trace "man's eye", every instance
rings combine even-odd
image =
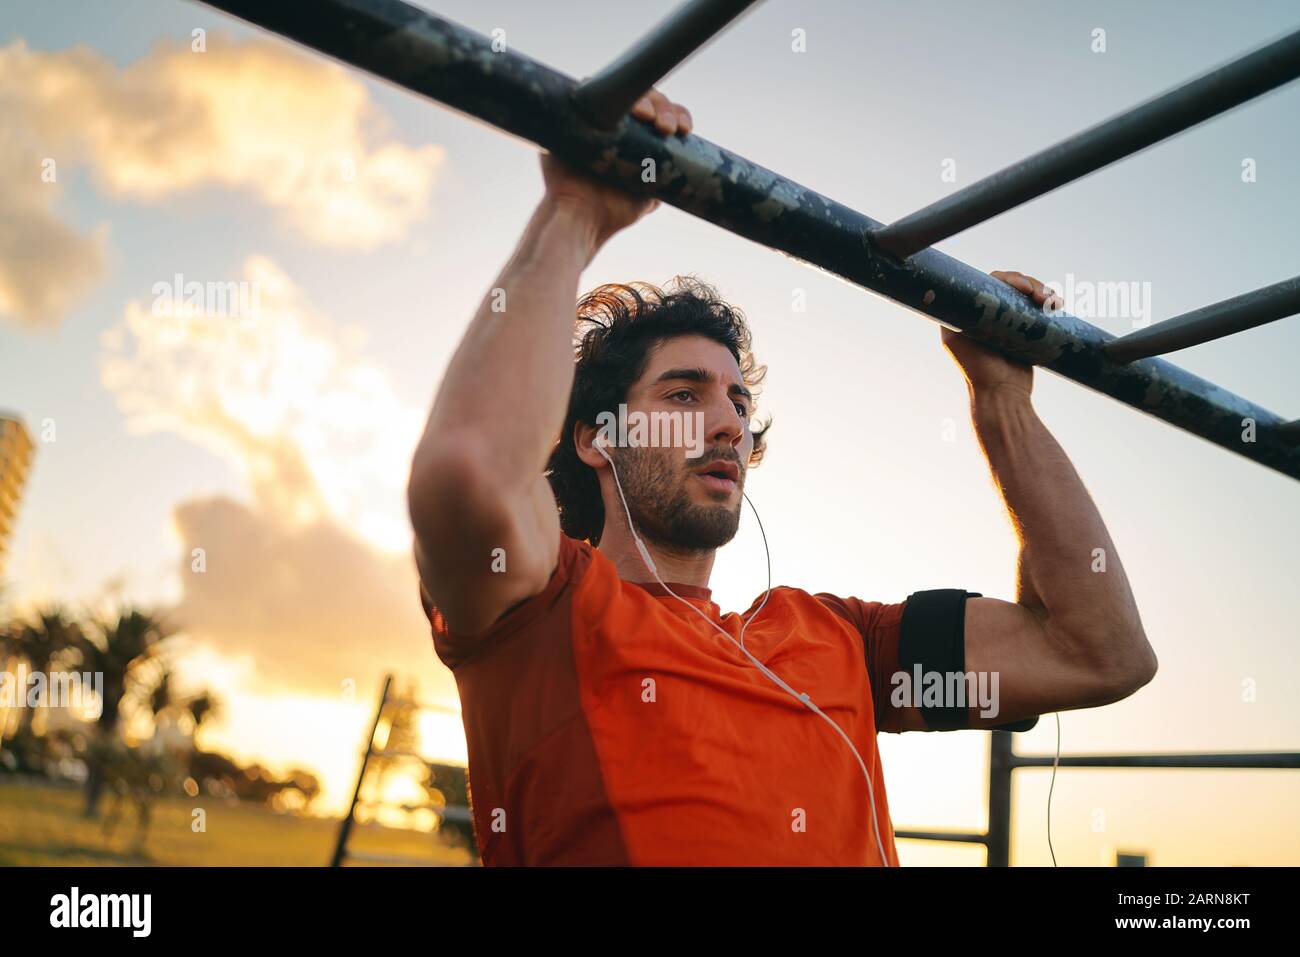
[[[693,399],[693,395],[690,390],[683,389],[676,392],[672,394],[673,398],[679,397],[684,395]]]
[[[745,419],[749,418],[750,413],[747,407],[742,403],[736,402],[735,406],[740,416]]]

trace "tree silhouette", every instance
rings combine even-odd
[[[128,695],[134,672],[156,657],[160,644],[174,632],[154,614],[130,606],[119,612],[115,620],[96,619],[94,627],[77,643],[84,669],[103,674],[103,706],[96,722],[96,744],[88,759],[85,816],[96,817],[103,787],[105,767],[116,750],[114,744],[120,722],[122,706]]]
[[[425,789],[433,803],[438,806],[466,808],[470,804],[467,770],[463,767],[431,762],[428,765],[428,774],[423,783]],[[477,854],[472,822],[442,818],[438,831],[450,845],[464,846]]]
[[[193,719],[194,725],[194,735],[196,736],[204,721],[220,714],[221,709],[220,702],[209,690],[205,689],[197,695],[189,699],[185,704]]]
[[[0,654],[17,656],[26,661],[31,671],[49,674],[51,668],[69,648],[75,647],[82,638],[81,628],[59,604],[52,604],[38,611],[28,620],[16,621],[5,627],[0,635]],[[23,707],[20,713],[20,723],[16,737],[25,738],[30,737],[35,708]]]

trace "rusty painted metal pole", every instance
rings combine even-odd
[[[962,332],[1012,358],[1046,368],[1291,477],[1300,479],[1300,449],[1281,435],[1282,417],[1156,357],[1120,365],[1105,355],[1103,346],[1115,336],[1065,313],[1048,314],[1016,290],[977,269],[929,248],[903,262],[877,248],[870,238],[879,222],[694,135],[662,137],[647,125],[624,117],[612,131],[591,126],[571,102],[576,81],[514,51],[494,52],[489,39],[399,0],[320,0],[306,16],[297,6],[248,0],[208,0],[212,5],[535,143],[594,176],[635,194],[651,195],[732,232],[822,268]]]
[[[1167,92],[1124,113],[1089,128],[954,193],[881,229],[875,238],[880,247],[902,258],[1115,162],[1300,77],[1300,30]]]
[[[691,0],[676,11],[611,65],[593,77],[583,82],[574,90],[573,99],[580,112],[600,128],[612,128],[631,108],[637,99],[752,5],[757,0]]]
[[[1210,341],[1300,313],[1300,276],[1290,279],[1203,307],[1123,336],[1106,344],[1104,350],[1111,359],[1124,363],[1151,356],[1160,355]]]

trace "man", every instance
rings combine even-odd
[[[876,732],[1029,726],[1043,713],[1102,705],[1126,697],[1151,680],[1157,667],[1122,566],[1101,517],[1063,451],[1035,415],[1030,400],[1033,372],[945,329],[942,339],[968,380],[974,425],[1021,542],[1016,602],[945,589],[915,593],[897,605],[776,587],[742,615],[720,613],[707,588],[716,550],[737,531],[746,473],[764,451],[764,430],[753,429],[754,394],[761,377],[743,317],[700,282],[684,282],[664,292],[642,284],[602,287],[580,301],[576,364],[572,310],[580,274],[606,241],[657,205],[595,183],[544,156],[545,196],[450,362],[411,468],[409,499],[422,597],[439,657],[455,674],[463,708],[476,836],[485,864],[898,864],[876,740]],[[932,674],[996,677],[994,708],[976,706],[954,681],[938,697],[906,692],[911,678]],[[618,412],[699,426],[694,444],[686,428],[668,445],[628,441],[631,431],[607,428]],[[688,111],[653,91],[632,112],[666,136],[687,134],[693,125]],[[1043,283],[1017,273],[993,274],[1044,303]]]

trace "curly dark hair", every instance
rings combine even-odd
[[[726,346],[738,363],[744,384],[756,397],[767,368],[757,363],[751,351],[751,334],[743,313],[720,298],[715,288],[692,276],[675,276],[664,289],[645,282],[601,285],[578,300],[575,328],[575,377],[562,432],[548,462],[546,473],[558,505],[562,531],[568,536],[598,545],[604,524],[604,508],[595,471],[577,456],[573,430],[578,420],[597,428],[597,415],[626,401],[629,389],[644,373],[652,349],[664,340],[683,335],[700,335]],[[762,461],[770,420],[753,431],[754,443],[748,464],[751,468]]]

